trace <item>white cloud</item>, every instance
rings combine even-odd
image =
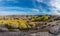
[[[0,0],[0,2],[10,2],[19,3],[19,1],[17,0]]]
[[[52,6],[59,10],[60,8],[60,0],[51,0],[50,5],[51,3],[51,7]]]
[[[36,0],[39,4],[40,2],[48,4],[50,1],[51,0]]]
[[[32,9],[32,11],[36,12],[40,12],[39,11],[38,9]]]
[[[4,1],[2,0],[0,0],[0,1]]]
[[[0,0],[3,1],[18,1],[16,0]]]
[[[51,7],[52,7],[50,14],[53,15],[60,15],[60,0],[52,0],[49,2]]]
[[[14,11],[16,12],[10,11],[0,11],[0,15],[20,15],[27,14],[24,12],[20,12]]]
[[[60,15],[60,13],[56,11],[53,11],[49,13],[52,15]]]
[[[14,0],[0,0],[1,1],[16,1]]]
[[[52,8],[51,12],[48,14],[55,15],[60,15],[60,11],[55,8]]]
[[[10,11],[0,11],[0,16],[3,15],[38,15],[36,14],[40,15],[38,13],[34,12],[26,12],[28,13],[24,12],[20,12],[14,11],[16,12]]]
[[[49,6],[51,6],[51,11],[47,14],[56,15],[60,15],[60,0],[51,0],[48,2],[44,2],[44,0],[37,0],[37,2],[40,2],[45,3]],[[45,13],[47,12],[42,12]],[[58,12],[58,10],[59,10],[59,11]]]
[[[40,11],[37,9],[31,8],[27,8],[15,7],[0,7],[0,10],[6,10],[10,11],[8,10],[12,11],[10,10],[15,11],[13,10],[18,11],[18,10],[27,11],[38,12]]]
[[[19,1],[17,0],[6,0],[7,2],[11,2],[10,1],[15,3],[19,3]]]
[[[38,2],[43,2],[43,0],[35,0]]]
[[[37,9],[31,8],[27,8],[15,7],[0,7],[0,15],[35,15],[39,13],[39,10]],[[19,10],[24,10],[22,11],[17,11]]]

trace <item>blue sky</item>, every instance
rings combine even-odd
[[[58,12],[60,8],[59,9],[60,4],[57,2],[60,0],[52,0],[54,1],[50,0],[0,0],[0,15],[37,15],[46,14],[50,14],[54,13],[55,16],[56,12],[58,14],[60,14],[59,12]],[[52,3],[55,2],[57,4]],[[57,11],[57,10],[58,10],[58,11]]]

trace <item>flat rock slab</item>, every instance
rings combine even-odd
[[[41,32],[33,33],[21,32],[0,32],[0,36],[50,36],[48,34],[50,33],[47,32]]]
[[[20,32],[0,32],[0,36],[20,36]]]

